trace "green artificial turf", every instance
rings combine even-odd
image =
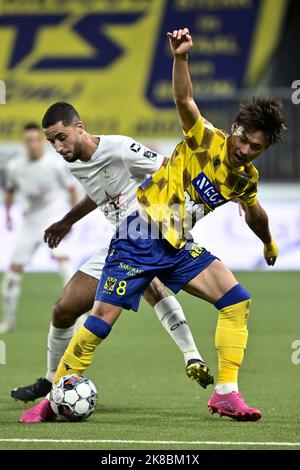
[[[60,279],[54,274],[25,274],[22,297],[20,302],[18,326],[16,330],[0,338],[6,345],[7,365],[0,365],[0,449],[255,449],[300,448],[299,444],[291,447],[255,444],[259,443],[286,442],[300,443],[300,402],[299,398],[300,366],[292,364],[292,341],[300,339],[299,320],[299,273],[261,272],[237,273],[238,278],[253,295],[253,302],[249,322],[250,335],[245,360],[240,375],[240,389],[251,406],[257,407],[263,411],[263,419],[254,423],[235,422],[227,418],[208,414],[207,403],[213,387],[205,390],[186,377],[182,355],[160,324],[151,308],[143,300],[138,314],[124,311],[107,340],[99,347],[94,362],[85,374],[97,385],[100,400],[97,410],[87,421],[80,423],[61,422],[38,425],[24,425],[17,423],[21,412],[32,404],[25,405],[10,398],[9,393],[12,388],[30,383],[45,373],[47,336],[52,303],[60,293]],[[200,351],[215,374],[217,365],[214,344],[214,331],[218,312],[211,305],[181,292],[178,297],[183,307]],[[88,440],[148,441],[144,443],[108,442],[88,443]],[[13,442],[12,439],[44,439],[48,442]],[[253,445],[220,445],[224,442],[253,442]],[[49,442],[52,439],[84,440],[84,442]],[[154,443],[150,441],[185,441],[181,444]],[[211,441],[211,444],[195,444],[194,441]]]

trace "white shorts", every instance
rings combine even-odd
[[[48,220],[45,224],[40,222],[34,224],[32,219],[24,220],[18,233],[15,247],[11,259],[11,263],[23,266],[27,264],[38,247],[43,243],[44,230],[52,223]],[[51,256],[55,258],[62,257],[70,257],[70,249],[68,239],[68,237],[61,241],[58,247],[50,250],[51,252]],[[55,218],[54,220],[59,220],[59,218]]]
[[[95,278],[99,280],[101,276],[102,272],[108,252],[108,245],[107,247],[101,248],[98,253],[97,253],[89,258],[79,269],[81,271],[90,276]]]

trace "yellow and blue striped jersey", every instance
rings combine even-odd
[[[223,131],[214,127],[200,116],[188,133],[184,133],[185,139],[177,145],[171,158],[155,173],[142,184],[137,191],[138,201],[153,221],[158,224],[161,232],[166,240],[177,249],[184,246],[188,238],[188,234],[195,222],[213,210],[231,200],[240,200],[249,207],[254,206],[257,202],[257,193],[258,171],[251,163],[238,168],[232,168],[229,163],[227,148],[228,135]]]

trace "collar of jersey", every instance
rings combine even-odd
[[[100,152],[101,154],[101,150],[100,145],[102,140],[103,142],[103,135],[95,135],[96,138],[97,136],[100,140],[99,139],[99,143],[96,149],[93,154],[92,153],[90,160],[88,161],[93,161],[99,154]]]

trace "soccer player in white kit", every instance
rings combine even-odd
[[[21,284],[23,269],[43,240],[43,234],[46,227],[63,214],[65,207],[64,199],[69,199],[73,207],[77,201],[74,179],[70,174],[64,163],[60,161],[51,153],[45,153],[42,129],[36,124],[30,123],[25,126],[23,140],[25,151],[23,155],[10,161],[7,166],[5,195],[6,225],[8,229],[12,229],[12,222],[10,209],[14,201],[15,193],[19,194],[23,211],[23,221],[19,231],[9,267],[3,278],[1,289],[3,319],[0,325],[0,333],[5,333],[14,328],[16,324],[16,313],[21,290]],[[73,274],[73,271],[69,257],[68,243],[66,242],[52,251],[52,256],[58,261],[59,271],[65,285]]]
[[[51,248],[57,247],[72,225],[97,207],[102,210],[108,221],[115,227],[128,215],[139,207],[136,196],[136,190],[146,177],[159,169],[167,159],[129,137],[120,135],[105,135],[93,136],[87,132],[76,110],[69,103],[59,102],[51,106],[45,114],[42,124],[48,140],[67,163],[69,169],[83,186],[87,196],[62,219],[45,230],[45,240]],[[85,263],[73,277],[65,288],[61,299],[54,305],[48,340],[48,367],[45,377],[30,385],[12,391],[10,396],[23,401],[29,401],[44,396],[50,391],[52,380],[61,357],[74,333],[74,325],[78,317],[92,308],[97,287],[108,251],[108,244]],[[213,382],[213,377],[198,351],[181,306],[175,297],[170,295],[158,279],[154,279],[143,295],[154,309],[161,323],[184,355],[187,375],[195,380],[204,388]],[[129,272],[132,266],[123,266]]]

